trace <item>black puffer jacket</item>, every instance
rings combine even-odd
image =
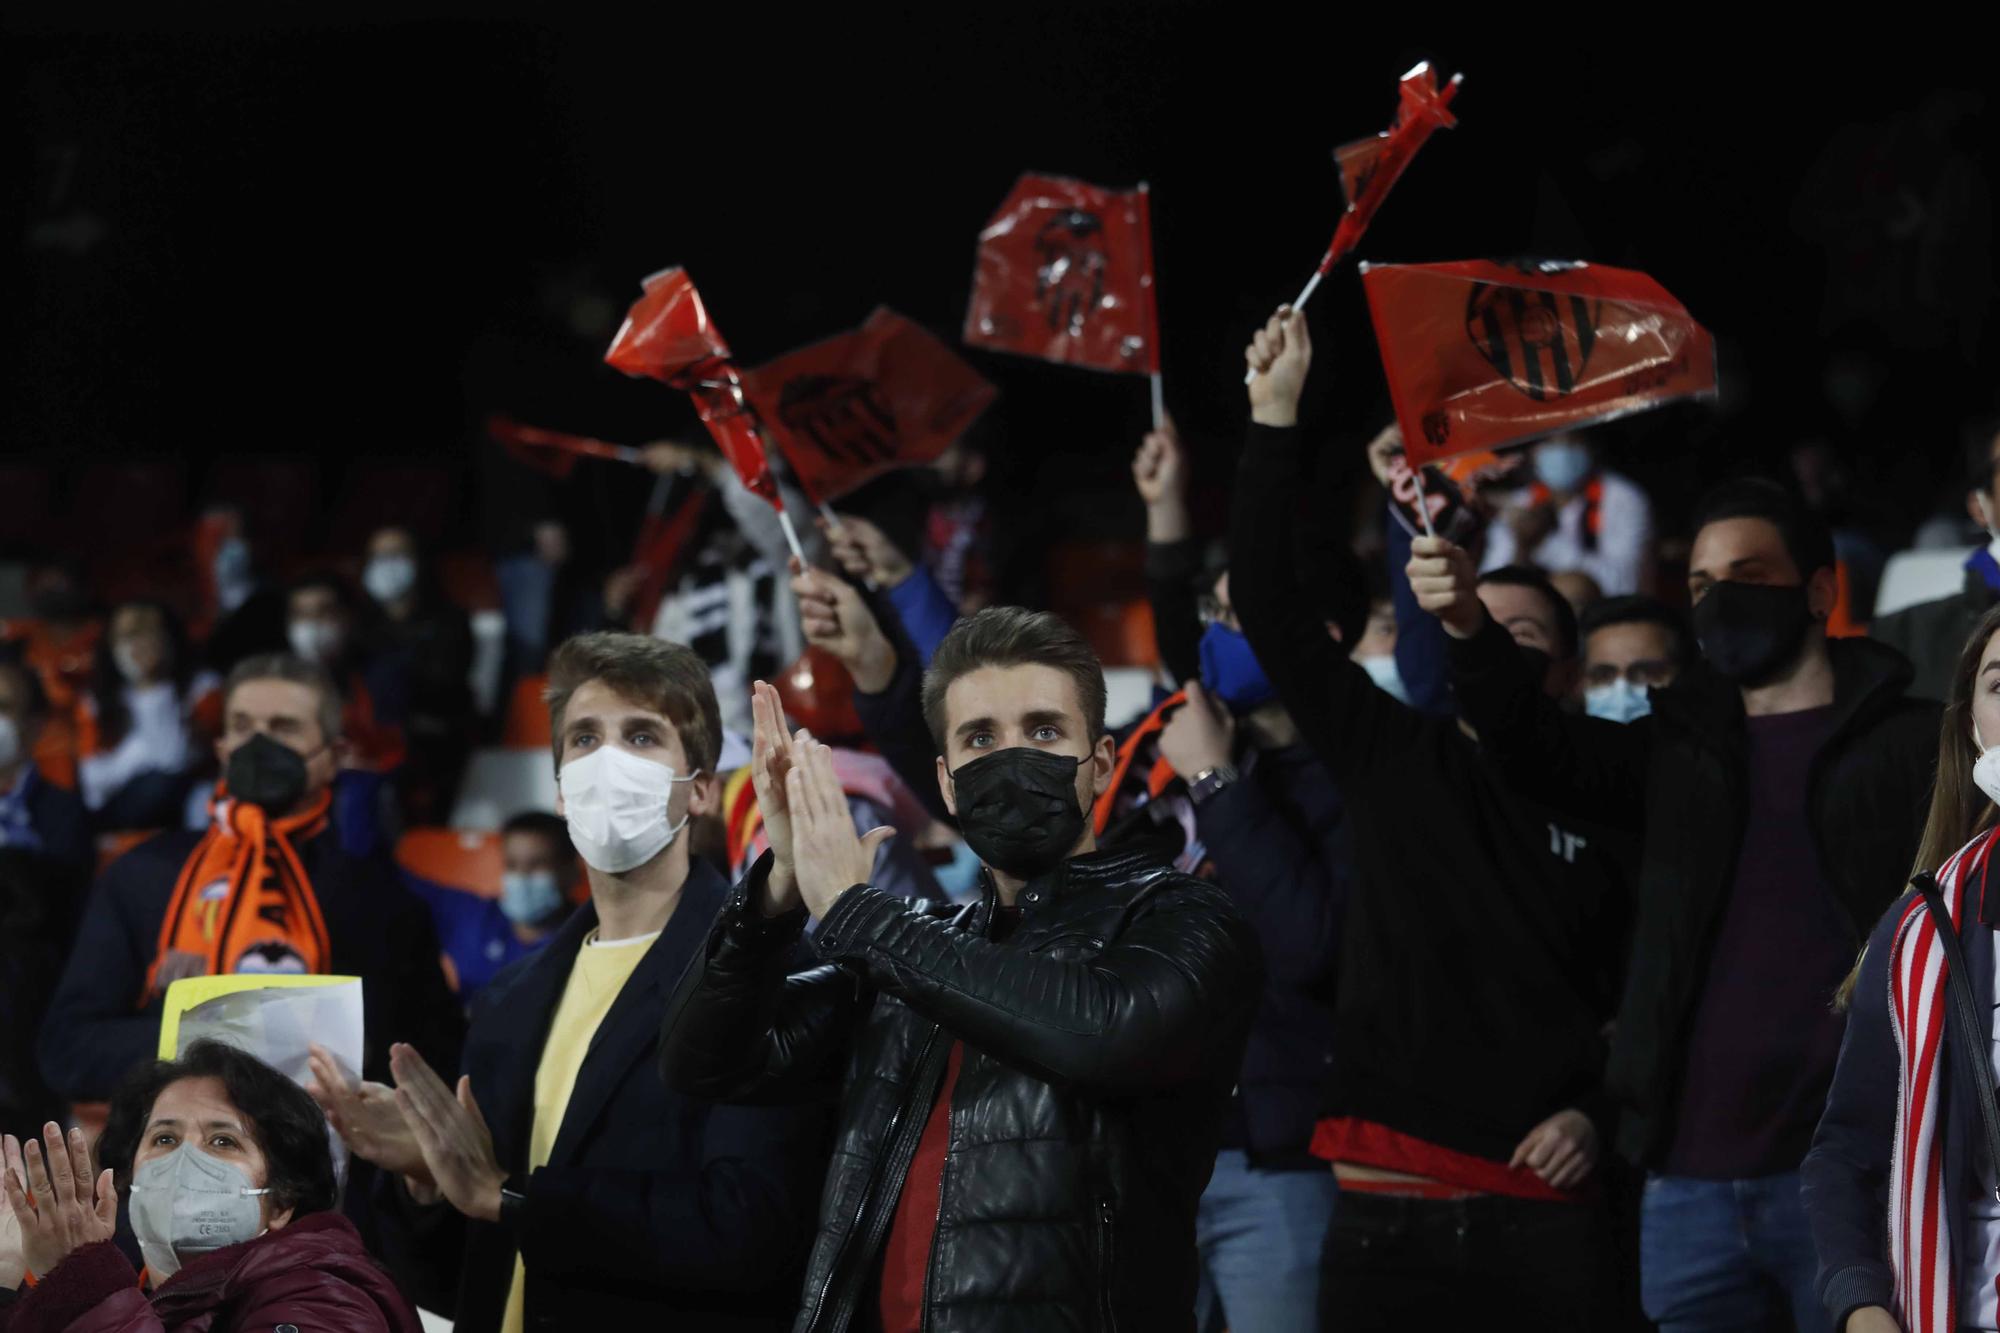
[[[725,1102],[791,1099],[840,1088],[842,1114],[797,1328],[824,1333],[863,1327],[878,1277],[881,1247],[955,1038],[966,1047],[955,1093],[927,1297],[927,1328],[946,1333],[974,1330],[1167,1330],[1192,1328],[1197,1265],[1192,1228],[1262,978],[1256,939],[1220,890],[1135,853],[1095,853],[1074,858],[1023,889],[1021,925],[1001,944],[986,939],[994,895],[967,907],[915,905],[863,885],[844,893],[822,922],[813,944],[828,966],[786,975],[804,912],[765,922],[754,905],[769,857],[745,878],[669,1008],[662,1036],[662,1071],[681,1092]]]
[[[1478,636],[1452,644],[1458,698],[1490,756],[1525,795],[1608,825],[1645,830],[1632,954],[1607,1070],[1607,1083],[1624,1108],[1618,1146],[1635,1164],[1656,1166],[1672,1139],[1692,1020],[1731,889],[1749,807],[1747,731],[1740,690],[1699,663],[1653,697],[1653,714],[1627,726],[1562,714],[1544,698],[1509,635],[1489,621]],[[1827,644],[1835,679],[1833,728],[1810,767],[1807,811],[1822,870],[1851,927],[1857,952],[1876,919],[1899,896],[1911,870],[1935,773],[1939,706],[1906,697],[1912,669],[1899,654],[1864,639],[1839,639]]]

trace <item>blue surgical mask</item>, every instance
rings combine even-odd
[[[1377,687],[1406,706],[1409,702],[1408,692],[1401,678],[1396,659],[1392,654],[1355,660],[1357,665],[1364,669]]]
[[[954,840],[952,847],[952,861],[947,865],[933,867],[933,875],[940,888],[955,902],[963,902],[978,898],[980,891],[980,874],[982,866],[977,854],[962,840]]]
[[[1201,682],[1206,690],[1237,715],[1247,713],[1275,699],[1275,691],[1244,635],[1219,623],[1210,623],[1202,636],[1199,649]]]
[[[1570,441],[1556,441],[1541,445],[1534,451],[1533,464],[1537,478],[1554,492],[1573,492],[1583,485],[1593,471],[1593,462],[1588,446]]]
[[[1585,708],[1589,716],[1624,724],[1648,715],[1652,711],[1648,689],[1621,676],[1610,683],[1588,689],[1585,695]]]
[[[515,925],[534,926],[550,918],[563,905],[563,895],[553,872],[545,870],[524,873],[508,872],[503,874],[500,905],[504,915]]]

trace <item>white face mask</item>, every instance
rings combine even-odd
[[[143,673],[136,651],[129,643],[117,642],[112,645],[111,652],[115,666],[121,678],[129,684],[138,684]]]
[[[343,644],[342,630],[332,622],[316,620],[290,622],[288,629],[288,639],[294,653],[307,660],[322,665],[328,665],[339,657]]]
[[[179,1271],[186,1262],[201,1255],[258,1237],[266,1231],[258,1198],[270,1193],[269,1188],[252,1188],[243,1168],[184,1143],[167,1155],[150,1160],[134,1170],[129,1208],[132,1226],[150,1274],[156,1285]]]
[[[1586,713],[1590,716],[1623,724],[1632,722],[1651,713],[1650,695],[1647,689],[1628,679],[1621,677],[1607,684],[1587,689],[1585,696]]]
[[[0,767],[10,766],[23,756],[19,729],[11,716],[0,714]]]
[[[670,826],[667,810],[674,783],[693,782],[700,772],[681,777],[670,766],[649,761],[613,744],[602,744],[592,754],[565,764],[558,775],[571,842],[588,865],[607,874],[622,874],[642,866],[666,849],[686,824],[687,816]]]
[[[365,567],[362,580],[365,588],[378,602],[388,603],[399,601],[414,588],[417,577],[416,562],[407,555],[391,554],[370,559]]]
[[[1973,780],[1982,792],[1995,803],[2000,803],[2000,748],[1989,748],[1985,746],[1976,722],[1974,722],[1975,740],[1981,752],[1973,768]]]
[[[1363,668],[1377,687],[1406,706],[1409,702],[1407,689],[1401,678],[1396,659],[1392,654],[1375,657],[1356,659],[1357,664]]]

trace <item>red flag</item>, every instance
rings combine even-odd
[[[806,491],[816,502],[836,499],[886,471],[931,461],[943,453],[997,397],[997,390],[949,347],[919,325],[885,307],[879,307],[861,327],[792,352],[744,375],[745,390],[758,417],[765,422]]]
[[[1461,85],[1462,76],[1454,76],[1443,89],[1438,89],[1432,67],[1424,61],[1403,75],[1399,83],[1399,106],[1391,127],[1381,134],[1342,146],[1334,152],[1348,206],[1317,272],[1325,274],[1357,245],[1379,207],[1419,149],[1435,129],[1455,127],[1457,121],[1447,108]]]
[[[684,269],[675,266],[644,279],[642,296],[632,306],[606,354],[605,361],[629,375],[650,377],[691,394],[699,415],[746,487],[778,507],[781,503],[756,420],[749,407],[728,346],[710,320],[696,288]]]
[[[1120,193],[1068,178],[1023,175],[980,235],[973,290],[962,335],[966,344],[1106,371],[1151,374],[1159,373],[1148,196],[1144,188]]]
[[[497,413],[486,418],[488,435],[516,460],[558,479],[567,478],[580,457],[595,457],[630,463],[640,462],[640,451],[635,448],[527,425]]]
[[[1608,420],[1687,396],[1713,396],[1716,387],[1712,338],[1660,284],[1638,272],[1582,263],[1463,261],[1428,265],[1363,265],[1363,279],[1395,410],[1412,464],[1524,443],[1556,431]]]

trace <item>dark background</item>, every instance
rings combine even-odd
[[[1658,490],[1669,522],[1700,483],[1739,465],[1781,466],[1794,443],[1825,438],[1854,460],[1873,521],[1897,541],[1954,476],[1962,422],[1993,405],[1993,76],[1967,40],[1897,53],[1876,33],[1838,49],[1759,48],[1741,32],[1642,9],[1478,31],[1454,20],[1388,36],[1373,16],[1154,3],[1145,7],[961,6],[803,18],[781,9],[657,7],[645,22],[284,19],[137,28],[16,12],[0,40],[9,177],[0,432],[8,456],[55,460],[67,541],[92,541],[85,461],[171,455],[186,505],[199,501],[219,459],[261,453],[317,455],[329,497],[366,459],[432,459],[463,476],[485,412],[630,441],[697,429],[680,395],[612,373],[598,359],[642,274],[685,263],[738,354],[750,364],[852,324],[884,302],[955,338],[970,282],[975,234],[1023,169],[1153,185],[1168,398],[1201,455],[1204,520],[1213,527],[1242,415],[1239,351],[1254,323],[1310,273],[1340,208],[1329,149],[1387,125],[1398,75],[1420,57],[1466,74],[1459,129],[1436,136],[1377,219],[1362,257],[1408,261],[1533,254],[1627,265],[1654,275],[1716,333],[1724,398],[1608,428],[1611,452]],[[1053,531],[1139,532],[1124,465],[1147,418],[1144,382],[971,353],[1005,395],[990,429],[1004,483]],[[1315,414],[1330,428],[1360,436],[1387,409],[1357,284],[1349,268],[1316,301]],[[579,472],[586,513],[619,530],[646,486],[614,466]],[[469,499],[443,513],[440,539],[471,539]],[[282,520],[329,541],[330,503]]]

